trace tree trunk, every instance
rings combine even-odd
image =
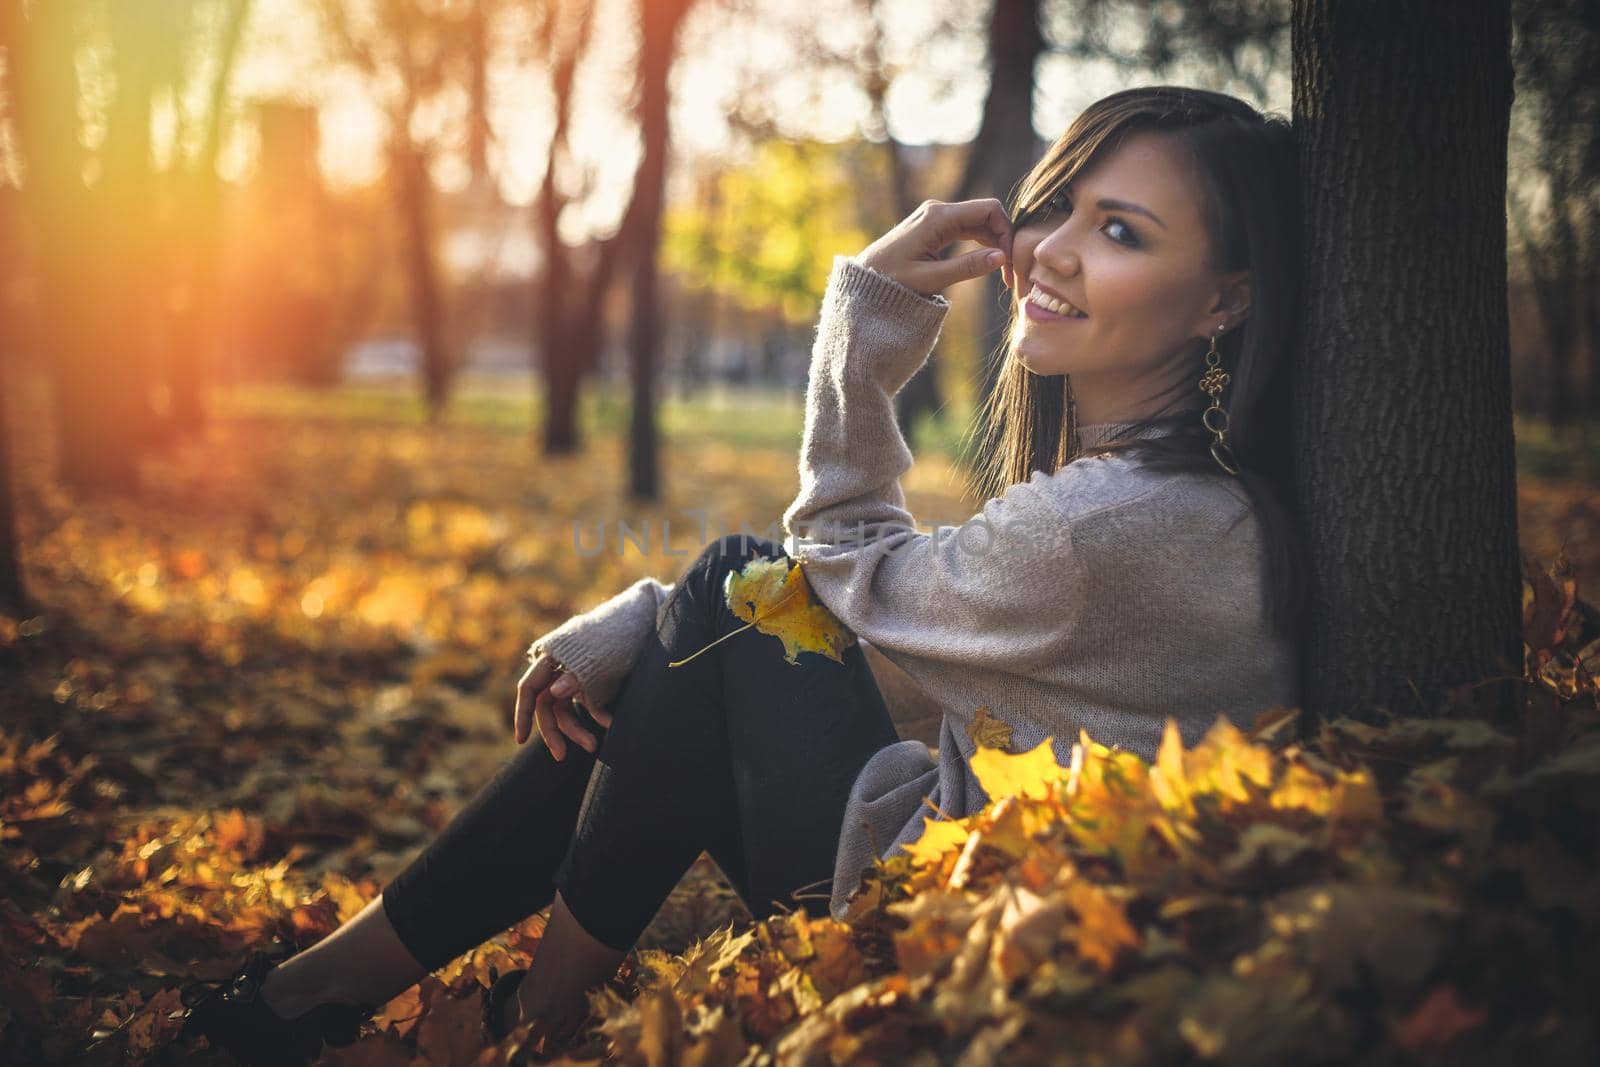
[[[163,53],[179,30],[171,18],[136,9],[138,5],[112,4],[107,7],[116,91],[108,111],[106,136],[97,155],[102,167],[91,193],[98,219],[100,294],[93,318],[99,339],[95,349],[101,359],[122,363],[128,384],[117,400],[141,453],[169,441],[167,419],[152,404],[153,391],[165,378],[158,348],[159,269],[151,269],[163,259],[157,243],[156,221],[149,214],[155,191],[151,131],[152,99],[168,66]]]
[[[85,156],[78,137],[77,91],[73,59],[77,41],[73,23],[77,4],[33,4],[21,31],[21,45],[10,52],[15,128],[26,170],[25,217],[31,221],[38,295],[31,337],[39,347],[50,370],[59,480],[84,491],[128,491],[137,488],[138,424],[133,414],[144,383],[124,347],[132,330],[114,313],[120,297],[107,266],[111,254],[109,228],[117,224],[108,195],[92,193],[83,181]],[[104,166],[100,184],[108,185],[118,174]]]
[[[1592,255],[1583,277],[1582,305],[1585,309],[1584,322],[1584,336],[1587,355],[1587,374],[1586,417],[1590,420],[1600,420],[1600,268],[1596,262],[1600,257],[1600,247],[1596,254]]]
[[[216,165],[228,85],[238,54],[249,0],[230,0],[223,12],[224,25],[207,95],[207,111],[202,143],[194,163],[186,170],[178,169],[176,180],[185,191],[180,216],[188,230],[179,242],[187,247],[188,257],[179,256],[177,283],[188,298],[170,313],[171,350],[168,379],[171,392],[170,426],[175,435],[198,436],[206,424],[204,388],[215,371],[215,358],[219,341],[222,271],[221,263],[222,191]]]
[[[21,575],[17,548],[15,499],[10,454],[10,390],[16,357],[23,344],[21,325],[3,300],[13,274],[20,271],[16,256],[0,257],[0,611],[19,619],[31,613]],[[15,249],[20,247],[17,222],[16,197],[8,188],[0,191],[0,248]],[[13,40],[8,31],[11,27],[2,25],[8,13],[0,13],[0,48]],[[0,79],[0,94],[6,91],[5,83]]]
[[[630,498],[651,501],[659,498],[659,450],[655,419],[655,381],[660,325],[657,255],[660,236],[660,219],[669,147],[669,75],[675,50],[677,30],[694,0],[640,0],[641,35],[638,113],[644,150],[635,190],[638,243],[635,252],[629,346],[632,401],[629,444]]]
[[[991,83],[978,133],[973,142],[963,174],[950,199],[956,201],[991,195],[1004,201],[1042,151],[1032,121],[1036,61],[1044,50],[1039,0],[995,0],[989,30]],[[979,346],[982,372],[977,402],[981,407],[998,383],[1000,360],[991,359],[1007,325],[1010,306],[998,271],[990,271],[983,279],[984,316]]]
[[[573,292],[568,251],[557,231],[558,214],[563,202],[554,189],[553,160],[546,178],[544,192],[536,206],[544,254],[544,268],[538,282],[540,316],[538,326],[546,398],[543,450],[546,455],[570,454],[581,449],[576,413],[581,377],[580,354],[575,348],[571,328],[574,317],[568,308]]]
[[[602,344],[603,328],[597,318],[610,278],[602,273],[610,266],[603,254],[589,285],[576,287],[571,251],[559,236],[558,219],[568,200],[558,187],[556,176],[560,159],[567,151],[575,74],[592,32],[595,6],[585,3],[578,12],[579,22],[569,42],[547,22],[556,122],[552,132],[537,209],[538,228],[546,266],[537,281],[538,332],[546,399],[543,451],[547,455],[572,454],[582,447],[577,419],[580,385],[599,353],[584,346]],[[575,301],[574,294],[581,292],[586,296]],[[554,9],[545,18],[555,19]]]
[[[867,0],[866,7],[873,29],[862,59],[866,72],[866,87],[875,125],[881,127],[885,157],[889,173],[889,209],[871,221],[877,233],[885,232],[914,211],[921,199],[916,193],[910,168],[906,163],[901,144],[894,136],[889,126],[885,102],[889,79],[883,54],[885,18],[892,17],[881,0]],[[912,443],[915,423],[922,414],[935,414],[943,403],[935,365],[944,362],[936,357],[925,362],[894,397],[896,423],[907,443]]]
[[[186,253],[175,256],[174,283],[185,297],[167,312],[167,326],[170,343],[167,380],[171,391],[169,424],[173,434],[196,438],[205,427],[204,387],[212,369],[217,333],[218,287],[221,272],[218,230],[221,224],[220,197],[214,172],[180,173],[173,179],[186,194],[182,197],[184,224],[194,227],[186,239]]]
[[[394,153],[396,188],[403,223],[408,275],[418,344],[421,348],[423,381],[429,418],[436,423],[441,418],[447,401],[452,365],[445,341],[444,305],[438,268],[434,260],[429,197],[431,189],[427,171],[427,157],[402,134],[395,145]]]
[[[1299,504],[1309,548],[1311,607],[1303,664],[1307,719],[1369,715],[1379,706],[1397,714],[1434,714],[1449,689],[1493,675],[1521,677],[1520,587],[1507,316],[1505,199],[1511,74],[1508,0],[1465,5],[1439,0],[1410,4],[1296,0],[1293,29],[1293,90],[1306,230],[1302,371],[1295,395]],[[1511,715],[1515,687],[1496,683],[1478,691],[1486,706]]]

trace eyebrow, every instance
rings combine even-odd
[[[1097,207],[1103,210],[1121,210],[1141,214],[1156,222],[1164,230],[1168,228],[1156,215],[1140,205],[1115,199],[1104,198],[1097,201]]]

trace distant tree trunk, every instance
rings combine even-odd
[[[1544,335],[1544,378],[1537,402],[1554,429],[1577,426],[1584,400],[1578,381],[1580,358],[1588,343],[1586,318],[1594,309],[1585,282],[1600,251],[1600,202],[1591,194],[1600,175],[1600,129],[1595,124],[1600,105],[1600,0],[1513,0],[1513,67],[1515,72],[1514,149],[1518,146],[1516,182],[1508,199],[1508,211],[1530,281]]]
[[[99,221],[101,251],[95,262],[99,269],[100,302],[93,318],[101,336],[97,348],[101,358],[123,362],[130,383],[120,402],[131,434],[144,451],[169,439],[166,417],[152,406],[153,389],[164,380],[158,352],[159,271],[149,268],[160,259],[154,222],[146,213],[155,193],[151,131],[152,100],[156,88],[169,68],[164,54],[179,30],[171,18],[126,4],[112,4],[107,7],[116,91],[108,111],[106,135],[98,154],[102,169],[91,194]]]
[[[1006,202],[1012,190],[1040,155],[1041,147],[1032,122],[1036,62],[1046,47],[1040,23],[1040,0],[995,0],[988,31],[991,82],[978,132],[970,148],[965,169],[949,200],[958,201],[989,195]],[[983,279],[984,316],[980,346],[982,374],[978,404],[985,402],[998,382],[1000,362],[991,358],[1007,326],[1010,306],[998,271],[991,271]]]
[[[553,160],[545,184],[545,192],[536,205],[544,250],[544,269],[539,281],[539,331],[546,399],[543,452],[548,455],[571,454],[582,448],[576,414],[582,371],[569,329],[574,317],[568,307],[573,293],[567,250],[559,235],[557,221],[562,202],[554,193]]]
[[[488,112],[488,78],[490,31],[489,21],[492,5],[482,2],[469,5],[465,26],[469,100],[467,140],[467,157],[474,184],[490,177],[487,159],[491,128]]]
[[[884,21],[888,15],[881,0],[864,0],[873,30],[862,59],[866,72],[866,87],[875,125],[880,126],[890,181],[889,211],[882,214],[893,216],[875,218],[872,224],[877,233],[885,232],[914,211],[920,202],[900,144],[890,130],[885,103],[889,80],[883,55]],[[936,370],[937,359],[930,359],[908,380],[894,399],[897,425],[907,442],[912,442],[915,423],[920,415],[936,413],[943,403]]]
[[[15,358],[23,345],[21,325],[5,300],[12,276],[24,270],[14,253],[0,258],[0,611],[18,618],[30,613],[19,565],[9,426],[10,396]],[[11,189],[0,188],[0,248],[15,250],[22,247],[17,225],[16,196]],[[8,50],[16,38],[11,20],[19,10],[8,4],[0,12],[0,49]],[[4,78],[0,78],[0,99],[9,96],[9,89]]]
[[[9,410],[12,367],[17,346],[15,323],[8,320],[0,323],[0,610],[17,618],[28,613],[28,602],[21,577],[16,536],[16,514],[10,446]],[[0,218],[0,239],[10,240],[13,236],[4,226],[5,219]]]
[[[33,4],[10,56],[15,128],[26,170],[24,215],[32,224],[38,286],[37,316],[30,333],[50,367],[59,480],[85,492],[135,490],[141,426],[134,413],[141,399],[143,360],[129,360],[127,346],[138,328],[116,315],[125,298],[108,267],[118,223],[112,199],[104,190],[93,192],[83,182],[85,156],[79,140],[78,96],[73,61],[77,40],[74,24],[76,3]],[[125,138],[112,146],[108,130],[108,156],[126,159]],[[102,186],[113,187],[118,174],[109,165],[102,167]]]
[[[1582,284],[1582,304],[1584,308],[1585,346],[1587,354],[1587,396],[1586,417],[1591,420],[1600,419],[1600,233],[1592,239],[1591,246],[1594,250],[1586,267]],[[1600,211],[1594,216],[1600,220]]]
[[[1540,154],[1551,206],[1543,213],[1549,222],[1542,237],[1535,232],[1528,206],[1515,197],[1508,202],[1508,217],[1519,234],[1522,254],[1544,341],[1544,378],[1540,398],[1540,413],[1557,429],[1571,425],[1575,411],[1573,350],[1578,340],[1580,295],[1577,284],[1578,256],[1576,237],[1566,205],[1571,194],[1564,171],[1556,160],[1558,152],[1555,145],[1545,144]]]
[[[1296,0],[1293,28],[1293,98],[1307,230],[1302,365],[1295,397],[1299,506],[1309,544],[1311,608],[1304,659],[1305,707],[1310,721],[1386,708],[1397,714],[1433,714],[1450,689],[1495,674],[1521,677],[1520,585],[1508,341],[1505,204],[1511,75],[1508,0],[1463,5],[1442,0],[1405,4]],[[1477,691],[1485,707],[1510,715],[1515,688],[1496,684]]]
[[[544,270],[537,280],[538,331],[546,400],[543,450],[546,455],[575,454],[582,446],[577,418],[580,385],[592,352],[583,345],[600,343],[602,325],[587,316],[590,300],[573,301],[575,292],[593,293],[594,285],[575,287],[570,250],[559,233],[559,217],[568,200],[556,183],[559,160],[567,151],[575,72],[592,30],[594,5],[585,3],[578,11],[579,22],[570,42],[563,40],[552,22],[543,27],[549,35],[556,122],[550,141],[537,209],[538,231],[544,255]],[[610,268],[603,255],[599,267]],[[544,17],[555,20],[554,9]]]
[[[694,0],[640,0],[641,34],[638,113],[644,150],[635,190],[638,243],[635,250],[629,347],[632,400],[629,448],[630,498],[653,501],[659,497],[658,443],[655,422],[655,379],[660,329],[657,256],[660,236],[660,219],[669,147],[669,75],[676,47],[677,31]]]
[[[204,389],[212,372],[219,338],[221,294],[221,184],[216,170],[225,97],[238,52],[250,0],[230,0],[223,12],[225,21],[207,95],[208,105],[202,143],[191,166],[176,178],[182,189],[183,223],[189,230],[181,236],[189,254],[187,260],[179,259],[177,280],[188,299],[170,313],[171,349],[168,380],[171,391],[169,422],[174,434],[197,436],[205,425]]]
[[[392,155],[395,166],[396,188],[403,225],[407,271],[415,325],[422,356],[422,374],[429,419],[436,422],[443,416],[453,367],[446,341],[445,311],[440,274],[434,258],[430,197],[431,187],[427,171],[427,156],[410,143],[408,137],[402,134],[395,144]]]

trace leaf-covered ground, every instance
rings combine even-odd
[[[693,438],[672,443],[663,505],[643,510],[622,502],[620,440],[605,436],[580,458],[539,460],[516,429],[299,416],[227,417],[205,441],[146,461],[146,492],[129,500],[77,501],[50,484],[49,435],[28,407],[12,427],[25,576],[42,610],[0,626],[0,1063],[227,1062],[198,1043],[177,1041],[182,980],[224,975],[265,938],[312,943],[362,906],[510,754],[510,697],[531,638],[647,573],[670,580],[711,535],[774,522],[795,489],[794,450]],[[1595,1037],[1575,1024],[1575,979],[1595,977],[1573,947],[1596,931],[1593,693],[1557,698],[1547,683],[1530,723],[1339,729],[1304,750],[1287,749],[1285,721],[1257,741],[1223,735],[1145,768],[1084,741],[1077,769],[930,838],[916,860],[881,870],[847,924],[792,918],[754,925],[704,856],[661,912],[610,992],[596,998],[599,1023],[574,1055],[628,1062],[961,1062],[1080,1056],[1080,1062],[1272,1062],[1352,1051],[1541,1050],[1549,1063]],[[534,916],[394,1001],[363,1040],[329,1062],[488,1065],[525,1057],[516,1034],[497,1050],[477,1042],[475,991],[490,969],[523,965],[536,947],[543,917]],[[1600,514],[1579,483],[1524,479],[1522,542],[1537,557],[1594,561]],[[928,458],[907,479],[914,513],[956,523],[968,513],[946,462]],[[650,554],[614,544],[617,520],[653,530]],[[597,556],[574,547],[575,518],[589,545],[602,524],[614,538]],[[1552,635],[1562,616],[1530,615]],[[685,511],[710,510],[704,532]]]

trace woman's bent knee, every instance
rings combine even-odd
[[[787,556],[780,543],[751,534],[726,534],[713,540],[703,549],[699,561],[710,568],[725,567],[739,567],[752,558],[776,558]]]

